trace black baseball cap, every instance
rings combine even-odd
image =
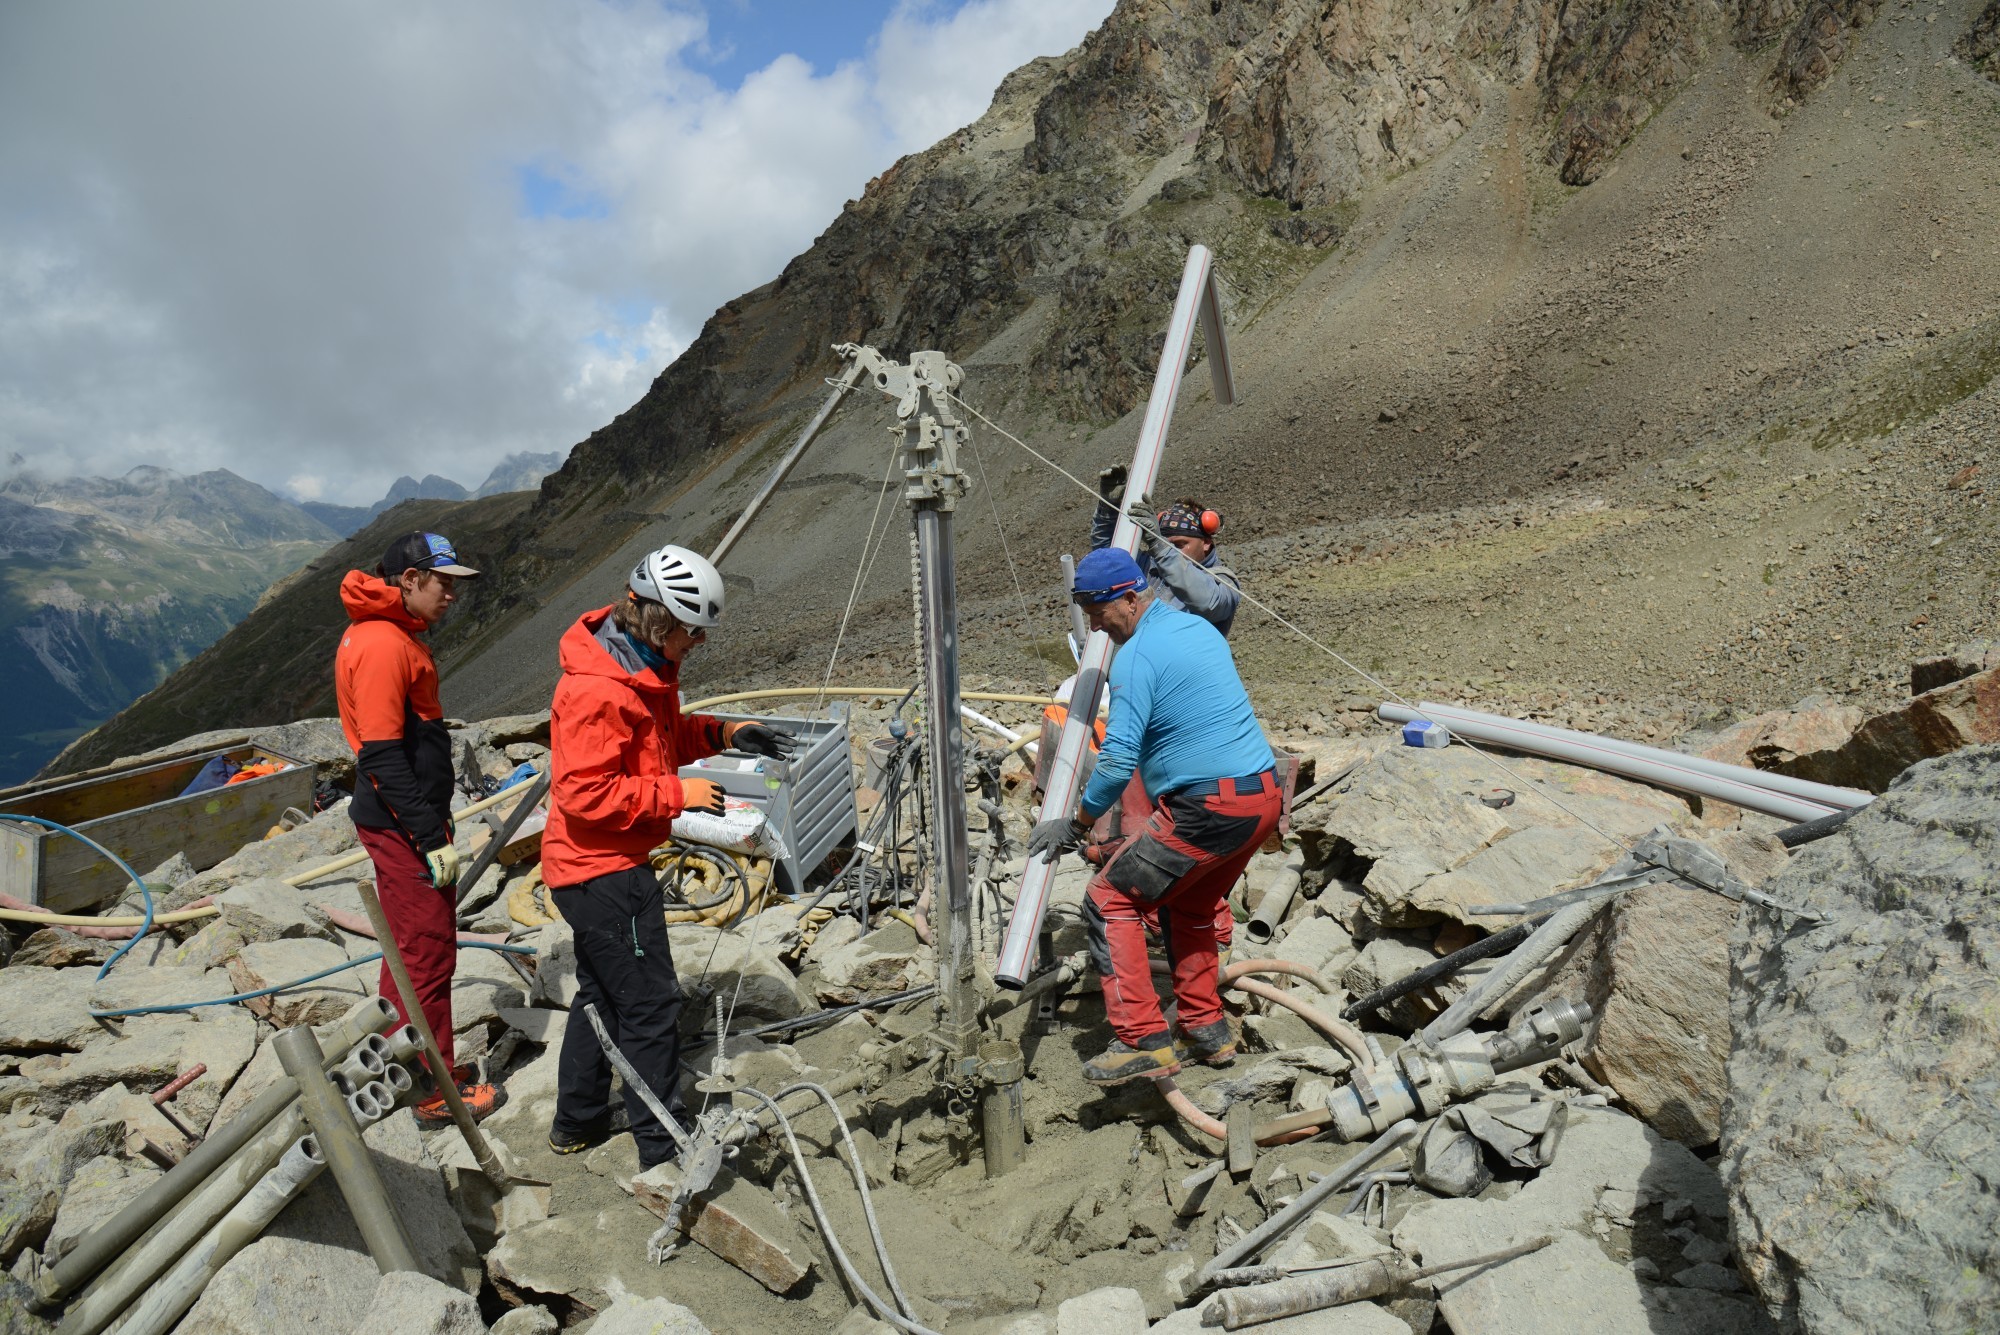
[[[428,570],[463,578],[478,576],[481,572],[461,564],[449,540],[440,535],[415,530],[391,544],[378,569],[384,579],[395,580],[408,569]]]

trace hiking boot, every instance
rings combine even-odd
[[[581,1132],[562,1131],[552,1127],[548,1137],[549,1148],[556,1154],[569,1155],[584,1152],[602,1144],[609,1138],[610,1132],[607,1118],[595,1127]]]
[[[460,1098],[475,1121],[482,1120],[504,1104],[504,1093],[491,1083],[474,1083],[475,1071],[468,1065],[458,1065],[452,1072]],[[420,1125],[443,1126],[453,1123],[451,1111],[442,1094],[436,1091],[413,1105],[413,1114]]]
[[[1180,1064],[1168,1035],[1164,1032],[1142,1041],[1144,1046],[1137,1048],[1115,1039],[1104,1052],[1084,1065],[1083,1074],[1088,1081],[1101,1085],[1115,1085],[1135,1078],[1173,1075],[1180,1070]]]
[[[1222,1067],[1232,1065],[1237,1053],[1237,1038],[1226,1015],[1209,1024],[1188,1028],[1176,1027],[1174,1036],[1176,1049],[1184,1059],[1197,1061],[1210,1066]]]

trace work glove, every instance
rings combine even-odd
[[[1141,547],[1148,552],[1157,555],[1162,555],[1166,552],[1178,552],[1161,532],[1158,516],[1146,498],[1141,497],[1126,511],[1127,517],[1137,530]]]
[[[1090,824],[1077,817],[1059,817],[1041,821],[1034,826],[1027,843],[1028,858],[1032,859],[1039,857],[1053,864],[1065,853],[1080,847],[1089,834]]]
[[[785,761],[791,760],[798,746],[798,737],[790,731],[754,722],[744,722],[734,725],[728,744],[732,749]]]
[[[1105,503],[1116,509],[1122,505],[1128,470],[1125,465],[1114,465],[1100,471],[1097,485],[1098,495]]]
[[[461,860],[457,849],[449,843],[424,854],[428,874],[433,887],[446,888],[456,884],[460,872]]]
[[[720,785],[709,779],[684,777],[680,779],[684,813],[700,812],[712,815],[722,815],[724,811],[725,791]]]

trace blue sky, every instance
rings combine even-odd
[[[0,460],[19,453],[31,472],[117,475],[140,463],[193,472],[221,466],[304,499],[371,503],[399,473],[438,472],[472,485],[508,452],[564,450],[632,404],[719,304],[776,276],[880,170],[979,117],[1001,78],[1030,59],[1070,49],[1110,12],[1112,0],[369,0],[329,4],[63,2],[0,6]]]

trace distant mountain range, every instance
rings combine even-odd
[[[298,507],[344,538],[352,535],[377,516],[403,501],[416,499],[457,501],[537,488],[543,478],[560,467],[565,456],[562,452],[534,453],[521,452],[507,456],[493,468],[484,482],[470,492],[452,479],[431,473],[420,481],[407,475],[397,478],[383,498],[371,506],[341,506],[315,501],[300,502]]]
[[[119,477],[48,479],[22,474],[0,481],[0,682],[0,788],[26,780],[68,743],[151,690],[249,614],[270,587],[404,500],[458,501],[533,488],[563,460],[554,453],[510,455],[473,494],[446,478],[401,479],[371,508],[295,503],[223,469],[189,476],[146,465]],[[437,517],[424,513],[412,523],[437,523]]]

